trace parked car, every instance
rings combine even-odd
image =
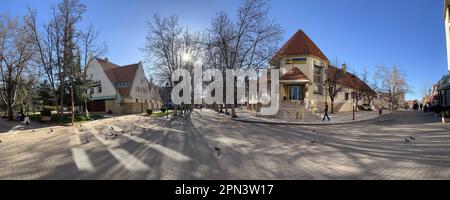
[[[362,104],[364,105],[360,105],[359,108],[360,110],[371,111],[373,110],[371,106],[368,104]]]

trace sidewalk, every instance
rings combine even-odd
[[[390,112],[386,110],[383,110],[383,114],[379,115],[378,111],[361,111],[355,112],[355,120],[353,120],[353,112],[344,112],[333,114],[329,114],[331,119],[329,122],[328,120],[322,121],[323,115],[322,113],[317,113],[318,119],[285,119],[273,118],[269,117],[255,116],[254,111],[253,113],[241,110],[237,110],[237,116],[239,117],[232,119],[236,121],[255,123],[277,124],[300,125],[329,125],[344,124],[358,122],[373,120],[379,117],[384,116],[390,114]]]

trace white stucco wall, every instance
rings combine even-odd
[[[87,78],[93,81],[101,81],[102,92],[100,93],[98,92],[98,88],[96,87],[94,88],[94,92],[92,95],[92,100],[104,99],[107,98],[112,99],[110,98],[115,98],[117,93],[116,92],[115,88],[106,75],[103,70],[99,63],[98,63],[96,59],[93,59],[89,64],[87,70],[86,69]],[[88,90],[88,94],[90,94],[90,90]],[[92,73],[92,77],[91,79],[91,75]]]
[[[293,67],[296,67],[301,70],[306,77],[310,80],[310,83],[308,83],[307,90],[305,96],[305,100],[309,100],[324,101],[325,99],[325,92],[324,90],[322,94],[318,94],[314,93],[314,92],[316,88],[315,83],[313,83],[314,77],[314,61],[318,62],[319,63],[323,63],[324,68],[323,68],[322,72],[323,82],[326,78],[326,74],[325,72],[328,66],[328,62],[324,61],[320,59],[315,56],[309,55],[294,55],[292,56],[287,56],[282,58],[280,62],[280,77],[284,75],[287,71]],[[287,59],[291,59],[293,58],[305,58],[307,59],[305,64],[285,64],[285,63]]]
[[[150,92],[147,79],[146,79],[142,64],[139,64],[139,66],[136,72],[132,86],[130,92],[130,97],[133,99],[138,99],[138,103],[139,101],[141,103],[146,101],[147,103],[150,102],[151,98],[151,92]],[[137,91],[138,86],[141,90]],[[142,89],[146,90],[146,92],[143,92]]]

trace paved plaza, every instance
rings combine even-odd
[[[327,126],[315,125],[306,126],[298,125],[282,125],[240,122],[232,120],[211,110],[196,110],[191,114],[168,118],[151,118],[133,115],[101,120],[73,127],[42,128],[0,133],[0,179],[188,179],[375,179],[450,179],[450,126],[442,124],[433,114],[418,112],[398,112],[383,116],[377,120]]]
[[[358,122],[368,121],[372,120],[375,121],[379,118],[384,115],[390,114],[390,111],[386,110],[383,110],[381,116],[378,111],[360,111],[354,113],[355,117],[353,120],[353,112],[349,112],[329,113],[330,120],[323,120],[324,113],[316,113],[316,117],[311,117],[303,119],[284,119],[276,117],[258,115],[253,111],[238,109],[237,112],[239,117],[232,120],[245,122],[258,123],[276,124],[299,125],[329,125],[344,124]]]

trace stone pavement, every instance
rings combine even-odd
[[[208,110],[196,111],[192,114],[164,119],[147,118],[133,115],[101,120],[72,127],[66,127],[50,132],[47,128],[36,132],[24,131],[0,136],[0,179],[169,179],[173,180],[188,179],[377,179],[450,179],[450,136],[448,126],[441,124],[439,119],[427,113],[413,112],[398,112],[383,116],[379,120],[326,126],[312,125],[305,126],[297,125],[247,123],[231,120],[223,115]],[[414,136],[415,140],[405,142],[405,138]]]
[[[19,122],[15,121],[10,121],[6,119],[0,118],[0,135],[5,134],[11,134],[15,132],[38,129],[50,127],[50,125],[46,124],[42,124],[38,122],[32,121],[33,122],[29,125],[27,125],[24,123]]]
[[[382,116],[390,114],[390,112],[386,110],[383,110],[383,114],[379,115],[378,111],[361,111],[355,112],[355,120],[353,120],[353,112],[342,112],[334,114],[329,114],[331,120],[329,122],[326,118],[323,122],[323,113],[317,113],[317,119],[285,119],[273,118],[269,116],[259,116],[261,115],[256,116],[255,112],[251,112],[240,109],[237,109],[237,117],[232,120],[254,123],[279,124],[305,125],[331,125],[342,124],[374,120]]]

